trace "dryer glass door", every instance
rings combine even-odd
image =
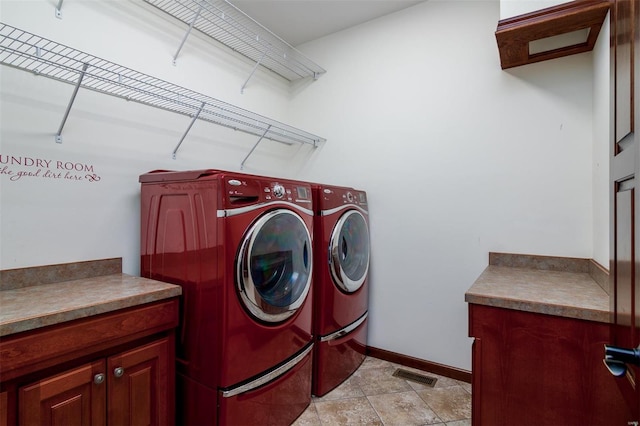
[[[246,307],[255,317],[268,322],[279,322],[293,315],[304,302],[311,285],[312,249],[310,233],[304,221],[297,215],[289,210],[279,209],[267,213],[259,218],[246,234],[241,247],[237,267],[237,286],[241,299]]]
[[[332,233],[329,248],[330,269],[335,283],[342,291],[349,293],[357,291],[365,281],[369,266],[369,235],[367,222],[362,214],[356,210],[350,210],[339,219]]]

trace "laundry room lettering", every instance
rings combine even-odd
[[[20,181],[27,179],[37,178],[45,180],[58,180],[67,182],[71,181],[95,182],[99,182],[101,177],[96,171],[94,165],[82,162],[15,155],[6,154],[0,154],[0,177],[13,182]]]

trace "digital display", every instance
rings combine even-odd
[[[297,187],[297,189],[298,197],[302,199],[307,199],[308,197],[308,189],[305,187]]]
[[[366,203],[366,195],[363,193],[359,193],[359,199],[360,203]]]

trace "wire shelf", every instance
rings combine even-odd
[[[290,81],[311,76],[316,79],[326,71],[289,44],[240,10],[226,0],[144,0],[149,3],[214,39],[249,58]]]
[[[326,139],[174,84],[133,70],[10,26],[0,22],[0,63],[102,93],[192,117],[237,130],[271,140],[289,144],[295,143],[317,145]]]

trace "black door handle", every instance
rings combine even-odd
[[[640,347],[633,349],[623,348],[607,345],[605,345],[605,356],[603,362],[612,375],[619,377],[625,375],[627,368],[627,364],[630,364],[640,366]]]

